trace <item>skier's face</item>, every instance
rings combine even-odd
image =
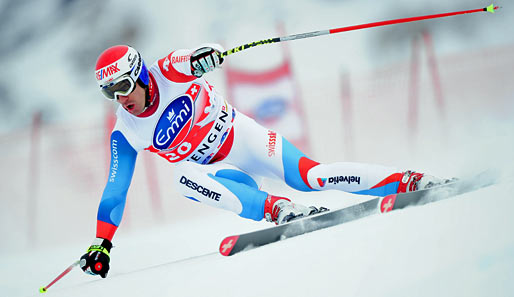
[[[117,102],[121,104],[125,110],[132,114],[136,116],[140,114],[144,111],[145,107],[145,91],[137,82],[134,91],[127,96],[123,96],[119,95]]]

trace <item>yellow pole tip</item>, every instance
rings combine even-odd
[[[494,4],[492,4],[487,7],[487,11],[491,13],[495,13],[495,8]]]
[[[41,287],[39,290],[40,293],[45,293],[47,291],[45,287]]]

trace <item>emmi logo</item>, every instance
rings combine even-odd
[[[192,99],[188,95],[184,95],[174,100],[167,106],[156,125],[153,138],[153,146],[159,150],[164,150],[171,149],[182,142],[189,132],[192,126],[192,121],[194,110]]]

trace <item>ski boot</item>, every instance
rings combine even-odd
[[[412,171],[404,172],[398,188],[398,193],[410,192],[415,191],[431,188],[432,187],[441,185],[456,181],[456,178],[449,179],[445,179],[434,176],[427,174],[420,173]]]
[[[293,203],[290,199],[286,198],[269,195],[268,196],[265,203],[264,212],[264,218],[269,222],[273,222],[277,225],[283,224],[293,220],[326,211],[329,209],[324,207],[317,208],[313,206],[307,207],[300,204]]]

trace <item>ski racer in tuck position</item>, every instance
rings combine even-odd
[[[442,182],[439,178],[412,171],[400,171],[396,168],[377,165],[343,162],[321,164],[309,158],[278,133],[262,126],[227,103],[202,76],[218,67],[224,62],[220,54],[223,50],[218,44],[207,44],[194,49],[176,50],[147,67],[139,52],[130,46],[120,45],[107,48],[97,59],[95,75],[101,91],[107,99],[118,102],[117,120],[110,139],[111,162],[107,183],[100,202],[97,217],[96,239],[81,258],[80,265],[83,271],[105,278],[109,270],[111,241],[121,221],[127,194],[131,181],[138,152],[145,150],[155,153],[175,164],[174,186],[182,195],[195,201],[231,211],[245,218],[259,221],[263,219],[280,224],[302,216],[308,216],[320,211],[316,208],[293,203],[289,198],[275,196],[259,189],[263,178],[268,177],[281,180],[294,189],[302,191],[316,191],[332,189],[366,195],[384,196],[395,193],[414,191]]]

